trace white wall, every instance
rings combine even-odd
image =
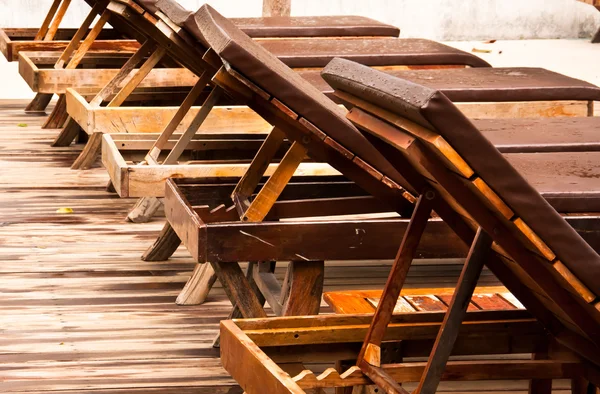
[[[402,27],[402,37],[422,37],[440,40],[474,40],[540,38],[573,38],[590,37],[600,24],[600,13],[591,6],[572,0],[292,0],[292,15],[320,15],[353,14],[368,16]],[[0,27],[39,27],[52,0],[0,0]],[[9,64],[0,55],[0,74],[2,82],[0,86],[0,98],[32,98],[33,94],[19,75],[16,63]],[[262,0],[213,0],[208,2],[228,17],[260,16],[262,8]],[[64,22],[64,27],[77,27],[90,8],[81,0],[72,0],[72,4]],[[181,5],[194,10],[206,1],[200,0],[180,0]],[[600,44],[586,47],[582,56],[591,51],[600,51]],[[556,61],[566,60],[560,50],[556,50]],[[542,64],[532,63],[538,66],[550,67],[547,61]],[[524,53],[523,57],[538,57],[534,54]],[[555,54],[548,48],[548,57]],[[519,61],[515,61],[514,65],[524,65]],[[468,51],[471,44],[465,42]]]
[[[292,15],[320,15],[353,14],[369,16],[401,27],[403,37],[422,37],[443,40],[503,39],[544,38],[578,38],[591,36],[600,24],[600,13],[591,6],[574,0],[309,0],[292,0]],[[9,27],[35,27],[39,26],[52,0],[0,0],[0,26]],[[228,17],[244,16],[259,16],[261,12],[262,0],[180,0],[181,4],[190,9],[196,9],[206,1]],[[65,26],[76,27],[90,8],[81,0],[74,0],[65,20]]]

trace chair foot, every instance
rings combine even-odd
[[[69,118],[66,108],[66,96],[61,93],[55,107],[42,127],[44,129],[53,129],[62,128],[65,124]]]
[[[169,223],[166,223],[154,244],[144,253],[141,259],[144,261],[164,261],[169,259],[175,252],[182,242]]]
[[[66,122],[64,128],[60,131],[58,135],[54,141],[51,145],[53,147],[65,147],[70,146],[77,137],[81,129],[77,122],[70,117]]]
[[[176,301],[177,305],[200,305],[205,301],[212,287],[217,280],[217,276],[211,264],[197,264],[192,275],[179,295]]]
[[[93,133],[90,137],[84,148],[80,154],[71,167],[72,170],[85,170],[91,168],[96,161],[101,151],[102,133]]]
[[[128,220],[135,223],[145,223],[149,222],[159,209],[162,205],[162,201],[155,197],[144,197],[139,199],[137,203],[129,213],[127,217]]]
[[[306,262],[291,262],[288,267],[289,273],[289,288],[287,291],[283,316],[289,316],[318,315],[320,308],[323,290],[324,278],[324,261],[316,261]]]
[[[29,103],[25,109],[25,113],[30,114],[46,114],[46,109],[50,102],[54,94],[45,94],[37,93],[33,100]]]

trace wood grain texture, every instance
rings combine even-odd
[[[123,219],[133,200],[120,199],[105,191],[108,176],[105,169],[97,168],[79,172],[70,171],[69,166],[79,153],[80,146],[50,148],[57,130],[41,130],[42,118],[22,113],[27,102],[0,101],[0,165],[3,169],[0,198],[0,295],[2,338],[2,391],[33,394],[101,393],[106,394],[241,394],[242,390],[223,368],[211,343],[219,329],[219,321],[229,317],[231,305],[218,282],[204,305],[177,307],[174,301],[196,264],[184,248],[179,248],[169,261],[140,261],[140,255],[156,239],[164,224],[163,219],[144,224],[127,223]],[[360,264],[329,262],[324,286],[327,291],[382,288],[390,267],[389,261],[370,260]],[[453,286],[462,270],[460,261],[437,262],[423,261],[412,268],[406,282],[408,288]],[[441,386],[445,392],[526,393],[527,382],[505,381],[500,383],[455,383]],[[486,269],[479,283],[497,285],[498,281]],[[570,386],[559,380],[555,387],[557,393],[566,394]],[[75,214],[56,214],[59,207],[71,207]],[[287,265],[281,263],[275,274],[281,281]],[[17,127],[17,123],[26,123],[28,127]]]
[[[49,10],[41,26],[35,36],[33,40],[42,40],[46,35],[48,31],[50,24],[55,16],[58,9],[62,2],[62,0],[53,0]]]

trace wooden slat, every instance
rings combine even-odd
[[[69,6],[70,6],[71,0],[63,0],[63,2],[56,13],[52,22],[44,36],[44,40],[48,41],[53,40],[64,17],[67,11]]]
[[[39,30],[33,39],[36,41],[42,40],[45,37],[51,23],[57,11],[60,4],[61,4],[62,0],[54,0]]]

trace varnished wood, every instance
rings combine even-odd
[[[443,372],[457,337],[463,319],[476,286],[478,279],[491,250],[492,238],[481,229],[479,229],[467,258],[456,289],[439,333],[434,344],[432,352],[427,362],[424,373],[416,390],[419,394],[435,394]]]
[[[77,137],[82,130],[82,129],[79,125],[75,119],[69,116],[64,126],[57,136],[52,146],[69,146]],[[69,100],[66,97],[65,100]],[[68,103],[67,106],[68,109]]]
[[[249,282],[242,272],[240,266],[236,263],[211,263],[219,280],[223,285],[224,289],[230,298],[240,310],[242,316],[247,318],[266,317],[266,313],[263,309],[263,305],[261,304],[253,291]]]
[[[50,24],[54,18],[58,9],[62,2],[62,0],[53,0],[49,10],[37,33],[33,39],[37,41],[44,39],[48,31]]]
[[[36,93],[35,98],[29,103],[25,109],[25,113],[38,114],[45,113],[45,110],[52,99],[53,95],[52,94],[48,94]]]
[[[131,78],[127,82],[108,104],[107,107],[119,107],[133,91],[158,63],[162,59],[166,53],[166,49],[162,48],[157,48],[148,58]]]
[[[232,198],[237,205],[244,203],[248,205],[241,210],[238,207],[238,213],[243,217],[249,205],[247,200],[255,189],[261,177],[263,177],[268,166],[283,143],[285,135],[281,130],[274,128],[267,137],[252,161],[248,170],[240,180],[232,194]]]
[[[176,163],[187,146],[193,137],[198,131],[221,96],[223,92],[220,88],[215,88],[210,94],[204,102],[201,109],[196,115],[187,129],[181,136],[161,165],[167,165]],[[198,82],[186,98],[183,105],[160,135],[156,142],[150,150],[146,158],[149,162],[155,159],[162,150],[166,142],[175,130],[176,124],[175,122],[187,112],[191,106],[192,99],[198,95],[201,89],[205,86],[211,73],[205,72]],[[141,222],[150,220],[160,206],[155,198],[151,197],[143,197],[128,215],[128,217],[137,222]]]
[[[79,64],[108,21],[110,14],[105,10],[95,25],[89,32],[84,41],[78,46],[79,42],[95,17],[98,9],[103,7],[102,3],[97,3],[92,10],[72,40],[70,45],[66,48],[61,57],[57,62],[55,66],[56,69],[61,69],[64,67],[67,69],[75,69]],[[62,128],[69,118],[66,109],[66,97],[62,93],[55,107],[43,128]],[[62,141],[57,141],[54,143],[67,143]],[[74,54],[71,58],[70,55],[74,50]],[[69,138],[70,134],[64,137]]]
[[[59,69],[63,67],[63,61],[66,69],[75,69],[79,64],[108,21],[110,17],[110,13],[108,11],[104,11],[94,26],[89,32],[86,37],[76,49],[70,58],[61,58],[54,67]],[[63,54],[67,56],[70,48],[67,48]],[[79,37],[76,33],[76,37],[74,37],[73,42],[76,42]],[[86,26],[84,30],[88,30]],[[93,13],[96,10],[92,10]]]
[[[207,72],[200,76],[198,81],[190,91],[181,105],[173,117],[161,132],[160,136],[156,141],[148,154],[156,160],[160,152],[164,147],[164,145],[173,134],[190,109],[193,104],[198,98],[205,88],[209,80],[210,76],[208,72]]]
[[[62,128],[67,121],[69,117],[66,111],[66,97],[63,95],[59,95],[58,99],[55,106],[53,110],[46,120],[46,121],[41,128],[48,129],[53,129]],[[52,146],[67,146],[72,142],[61,139],[53,142]]]
[[[90,102],[90,105],[94,107],[99,107],[103,101],[107,100],[109,96],[113,95],[116,91],[119,85],[128,77],[135,67],[137,67],[147,54],[156,47],[155,43],[148,39],[140,48],[123,66],[110,82],[102,88]]]
[[[70,5],[71,0],[63,0],[54,17],[44,36],[43,40],[49,41],[53,40],[64,17]],[[40,33],[42,30],[40,28]],[[41,26],[44,28],[44,25]]]
[[[300,164],[306,158],[307,149],[298,142],[294,142],[293,144],[282,160],[273,174],[244,213],[242,220],[251,222],[260,221],[264,219],[286,185],[289,181]],[[262,162],[259,167],[263,167]],[[263,176],[262,172],[259,176]]]
[[[176,301],[177,305],[200,305],[205,301],[217,278],[216,273],[211,264],[197,264],[191,276],[186,283],[183,289],[179,294]],[[243,317],[240,313],[239,318]]]
[[[55,65],[55,69],[75,69],[80,63],[83,58],[103,29],[110,17],[109,11],[104,11],[83,42],[79,43],[81,39],[93,21],[99,11],[106,6],[101,3],[96,3],[85,20]],[[46,128],[62,128],[69,118],[66,109],[66,98],[62,93],[55,107],[44,126]],[[69,138],[68,134],[65,138]]]
[[[324,261],[314,262],[296,261],[290,263],[289,269],[290,283],[283,314],[288,316],[315,315],[319,313],[324,280]]]
[[[162,227],[161,221],[133,225],[122,220],[131,203],[104,192],[107,178],[105,170],[97,168],[75,176],[68,168],[79,148],[48,148],[57,131],[40,129],[41,118],[22,114],[25,102],[0,102],[6,132],[0,135],[3,163],[12,167],[3,176],[0,210],[3,218],[0,233],[10,248],[1,248],[2,263],[3,336],[5,340],[3,361],[7,367],[3,374],[3,385],[15,391],[42,393],[100,391],[112,394],[136,394],[152,390],[174,394],[223,394],[242,391],[222,367],[216,351],[212,350],[213,333],[218,331],[219,320],[226,320],[232,306],[217,282],[206,304],[199,306],[175,307],[175,298],[195,265],[187,251],[180,249],[174,258],[164,263],[140,261],[139,256],[155,239]],[[390,265],[386,262],[373,262],[360,267],[353,263],[330,264],[325,282],[326,290],[381,288]],[[455,262],[450,265],[437,266],[419,265],[409,275],[407,288],[451,285],[460,271],[460,264]],[[521,382],[505,381],[500,384],[457,384],[455,390],[477,392],[523,392],[527,385]],[[356,341],[354,358],[368,326],[368,321],[361,321],[363,331]],[[72,207],[75,213],[70,215],[54,214],[57,207]],[[563,381],[556,381],[555,390],[568,390]],[[525,352],[521,342],[512,342],[515,351]],[[486,283],[496,284],[497,280],[488,274]],[[496,341],[495,346],[505,346],[507,341]],[[498,364],[490,366],[490,370],[502,370]],[[514,369],[515,363],[510,362],[505,369]],[[28,127],[15,127],[20,122],[27,123]],[[282,270],[277,270],[277,278],[284,276]],[[551,371],[547,366],[538,370]],[[178,382],[172,382],[176,372]]]
[[[96,161],[101,150],[102,137],[102,133],[95,133],[90,135],[89,139],[81,153],[71,166],[71,169],[76,170],[82,170],[89,169],[94,163]]]
[[[358,366],[363,368],[362,360],[369,344],[380,346],[397,300],[405,281],[407,273],[415,254],[417,246],[425,229],[426,224],[432,211],[432,202],[436,197],[435,192],[431,191],[422,195],[419,199],[408,228],[404,236],[384,290],[381,300],[376,310],[368,333],[358,358]]]
[[[152,246],[143,254],[141,259],[144,261],[165,261],[175,252],[180,245],[181,241],[168,222],[166,223],[162,229],[160,234]]]

